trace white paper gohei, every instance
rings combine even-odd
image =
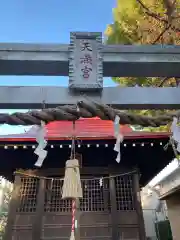
[[[38,145],[34,152],[38,157],[38,159],[36,163],[35,162],[35,166],[40,167],[42,166],[43,162],[47,155],[47,151],[43,149],[47,146],[47,141],[45,140],[46,132],[45,123],[41,121],[41,127],[40,125],[37,131],[36,142],[37,140]]]
[[[179,118],[175,117],[174,116],[173,121],[171,126],[172,138],[177,144],[177,149],[176,149],[179,153],[180,151],[180,126],[178,124],[178,119]]]
[[[116,161],[119,163],[121,159],[120,145],[123,140],[123,137],[121,133],[120,132],[120,117],[118,116],[116,116],[114,122],[114,135],[116,139],[116,142],[114,147],[114,151],[118,152],[118,154],[116,158]]]

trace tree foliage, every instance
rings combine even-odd
[[[11,197],[12,193],[12,185],[13,184],[9,183],[7,184],[5,185],[7,186],[2,186],[2,184],[0,184],[0,188],[2,196],[1,195],[2,199],[1,198],[2,202],[0,206],[0,240],[3,239],[5,230],[5,228],[7,221],[8,210]],[[6,183],[9,181],[5,180],[6,182]]]
[[[113,9],[113,13],[114,23],[107,26],[105,33],[107,40],[107,44],[163,44],[170,45],[174,44],[179,45],[180,43],[180,0],[127,0],[117,0],[117,7]],[[113,80],[119,83],[124,86],[132,86],[136,85],[141,86],[176,86],[178,79],[172,78],[168,79],[156,78],[114,78]]]
[[[180,45],[180,0],[117,0],[117,6],[113,10],[113,23],[107,26],[107,28],[105,32],[107,44],[123,44],[127,45],[136,44],[146,44],[175,45]],[[118,83],[122,86],[148,86],[161,87],[168,86],[175,87],[179,85],[180,79],[176,78],[164,78],[156,77],[158,78],[142,77],[137,78],[127,77],[117,77],[112,79]],[[145,110],[140,112],[143,114],[150,115],[157,114],[157,111],[149,111]],[[158,130],[165,130],[162,128]]]

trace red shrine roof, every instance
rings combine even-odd
[[[81,119],[77,120],[75,124],[75,136],[80,139],[84,140],[97,139],[95,140],[106,139],[113,139],[114,135],[113,122],[108,120],[102,120],[98,118],[89,118],[85,119],[81,118]],[[68,121],[57,121],[46,124],[47,128],[47,140],[67,140],[71,138],[73,134],[73,126],[72,122]],[[158,132],[160,133],[137,131],[133,131],[131,127],[127,125],[121,125],[120,128],[121,132],[126,139],[130,139],[151,138],[167,138],[169,134],[165,132]],[[24,133],[20,134],[6,135],[0,136],[0,141],[34,141],[36,137],[37,126],[33,126],[30,130]]]

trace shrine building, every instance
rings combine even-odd
[[[119,164],[116,161],[117,152],[113,151],[115,142],[113,126],[113,122],[106,120],[103,121],[97,118],[85,119],[83,118],[75,122],[75,145],[76,157],[80,163],[80,170],[82,182],[83,197],[80,201],[79,211],[80,215],[80,229],[79,233],[80,239],[95,239],[99,240],[108,239],[136,239],[145,240],[145,231],[140,198],[140,188],[145,185],[161,170],[173,159],[173,152],[170,147],[166,152],[163,148],[169,140],[169,135],[166,133],[156,133],[150,132],[134,131],[127,125],[121,125],[120,130],[124,137],[121,147],[121,160]],[[12,199],[9,208],[8,220],[6,229],[5,240],[16,239],[22,240],[39,239],[69,239],[71,226],[71,200],[61,200],[61,191],[64,173],[65,163],[70,157],[72,142],[73,126],[72,122],[66,121],[52,122],[47,125],[48,154],[41,168],[33,166],[37,160],[37,155],[33,154],[36,147],[36,134],[37,128],[33,127],[25,133],[5,136],[1,136],[0,141],[0,155],[2,160],[2,164],[0,170],[0,174],[15,183]],[[16,170],[17,174],[13,174]]]

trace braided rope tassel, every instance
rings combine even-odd
[[[72,222],[71,233],[70,240],[74,240],[75,238],[75,214],[76,206],[76,202],[74,199],[72,202]]]

